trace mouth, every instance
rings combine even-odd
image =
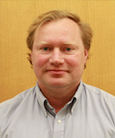
[[[59,75],[69,72],[67,70],[59,69],[50,69],[46,71],[52,74],[58,74],[56,75],[60,74]]]

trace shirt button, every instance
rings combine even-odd
[[[58,123],[61,124],[61,120],[58,120]]]

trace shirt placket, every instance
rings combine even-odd
[[[64,131],[65,127],[65,115],[63,114],[62,116],[61,112],[59,113],[55,116],[54,123],[54,129],[53,138],[64,138],[64,134],[65,130]]]

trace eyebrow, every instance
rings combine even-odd
[[[76,44],[71,42],[68,42],[64,43],[64,45],[76,45]]]
[[[38,45],[42,45],[42,44],[46,45],[50,45],[50,43],[44,41],[40,41],[42,42],[38,43]],[[66,42],[61,44],[65,45],[77,45],[75,43],[69,42]]]
[[[40,41],[42,42],[38,43],[38,45],[46,44],[50,44],[44,41]]]

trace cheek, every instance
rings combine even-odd
[[[67,62],[69,66],[70,64],[70,67],[75,67],[79,65],[79,60],[77,56],[68,56],[70,57],[66,58],[66,62]]]
[[[41,67],[45,65],[47,61],[47,58],[41,56],[41,57],[38,58],[38,66]]]
[[[48,60],[48,57],[41,55],[36,56],[38,55],[34,56],[32,59],[34,60],[32,60],[33,62],[33,66],[37,66],[39,68],[44,66]]]
[[[79,55],[77,55],[69,56],[66,61],[67,61],[68,65],[73,68],[75,69],[77,67],[78,70],[84,68],[85,58],[85,56],[81,54]]]

